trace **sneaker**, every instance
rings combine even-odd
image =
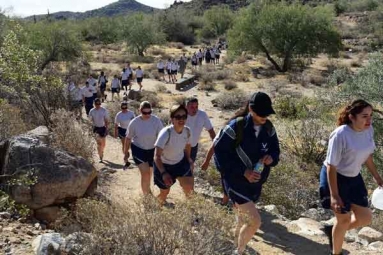
[[[132,164],[130,162],[126,162],[124,166],[123,165],[123,169],[124,171],[128,169],[128,167]]]
[[[330,250],[332,253],[333,248],[332,237],[333,225],[325,225],[323,230],[326,235],[327,236],[329,241]]]

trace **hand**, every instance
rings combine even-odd
[[[210,162],[204,161],[202,165],[201,166],[201,170],[207,171],[206,170],[208,169],[209,163]]]
[[[340,213],[341,213],[341,209],[344,208],[344,205],[342,200],[339,195],[335,195],[337,196],[331,196],[331,208],[335,211],[333,212]]]
[[[255,183],[259,181],[261,178],[261,174],[253,171],[253,170],[246,169],[244,174],[245,178],[251,183]]]
[[[162,174],[162,178],[164,183],[167,187],[170,187],[173,183],[173,181],[169,173],[165,172],[166,173]]]
[[[273,163],[273,158],[269,155],[265,155],[261,160],[264,165],[269,165]]]
[[[383,179],[379,176],[380,177],[375,180],[378,186],[381,186],[379,187],[383,188]]]

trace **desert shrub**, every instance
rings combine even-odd
[[[74,155],[82,157],[90,162],[93,162],[93,154],[95,150],[95,140],[89,126],[82,125],[81,123],[77,121],[75,116],[73,113],[63,110],[59,110],[51,116],[54,124],[52,128],[52,145],[58,148],[66,150]]]
[[[352,73],[350,69],[346,67],[344,67],[337,69],[333,70],[333,71],[328,78],[328,84],[333,86],[342,84],[352,77]]]
[[[215,91],[216,89],[216,84],[208,80],[204,80],[198,85],[198,89],[200,90],[209,91]]]
[[[168,43],[168,46],[172,48],[180,49],[184,49],[185,45],[181,42],[172,42]]]
[[[381,232],[383,232],[383,212],[376,210],[375,211],[373,215],[372,223],[371,227]]]
[[[150,56],[145,56],[133,55],[129,55],[127,58],[126,62],[132,62],[141,63],[145,63],[149,64],[154,63],[155,60],[154,57]]]
[[[317,189],[318,189],[317,178],[308,173],[305,165],[300,163],[297,159],[287,153],[281,156],[282,163],[278,164],[271,172],[267,182],[263,185],[263,189],[260,201],[264,204],[271,204],[276,205],[282,215],[290,219],[295,219],[299,218],[301,214],[312,206],[318,198]],[[319,168],[314,170],[319,171]]]
[[[225,89],[228,90],[232,90],[238,88],[238,86],[235,81],[231,80],[228,80],[223,82],[224,86]]]
[[[0,141],[4,139],[6,139],[12,137],[12,136],[21,134],[27,131],[27,128],[22,118],[20,110],[16,107],[9,104],[5,101],[0,99]]]
[[[233,69],[234,75],[234,79],[235,81],[244,82],[248,82],[249,80],[249,76],[251,75],[252,71],[250,67],[246,65],[242,65],[238,66],[235,66]]]
[[[239,89],[234,89],[234,90],[222,92],[218,95],[215,99],[216,104],[222,109],[234,110],[244,106],[248,99],[248,96],[243,90]]]
[[[274,80],[270,80],[266,82],[265,83],[265,87],[268,87],[272,93],[279,93],[281,89],[287,86],[287,81],[278,79],[272,79]]]
[[[324,84],[325,82],[326,84],[326,78],[318,74],[312,74],[307,73],[303,74],[307,77],[306,79],[312,84],[318,86],[320,86]]]
[[[375,10],[379,6],[379,2],[376,0],[358,0],[354,1],[351,1],[349,2],[347,7],[347,11],[352,12],[356,12],[371,11]]]
[[[229,239],[229,233],[233,218],[211,201],[196,197],[185,202],[179,202],[174,209],[161,208],[155,198],[145,200],[134,206],[122,200],[119,204],[109,205],[99,202],[83,199],[77,203],[76,217],[86,231],[92,235],[91,239],[83,243],[83,250],[81,254],[110,254],[153,255],[166,255],[183,254],[187,255],[218,254],[231,254],[233,246]]]
[[[359,60],[353,60],[354,61],[351,61],[350,65],[352,66],[350,67],[358,68],[356,67],[361,67],[362,66],[362,62]]]
[[[182,95],[175,95],[177,96],[173,96],[172,99],[172,103],[180,105],[185,105],[186,101],[186,96]]]
[[[165,93],[167,92],[167,88],[164,84],[158,83],[160,84],[156,84],[155,88],[156,92]]]
[[[167,53],[162,49],[158,48],[154,48],[150,49],[149,53],[156,56],[163,56]]]
[[[170,114],[168,111],[155,111],[154,113],[159,119],[160,117],[160,119],[165,126],[170,124],[171,121]]]
[[[142,91],[140,94],[138,101],[142,102],[143,101],[149,101],[154,109],[160,107],[161,98],[158,96],[156,92],[150,91]]]
[[[309,100],[307,97],[294,97],[287,95],[282,95],[284,96],[277,97],[274,102],[273,107],[275,110],[278,116],[282,118],[294,119],[298,119],[307,117],[309,112],[308,106]]]

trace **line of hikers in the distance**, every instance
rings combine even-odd
[[[220,173],[224,192],[224,204],[230,198],[233,203],[237,217],[235,235],[236,254],[243,254],[246,246],[261,225],[261,217],[255,204],[260,198],[263,184],[267,181],[271,168],[279,163],[280,150],[278,136],[273,124],[269,119],[270,115],[275,114],[270,97],[262,92],[255,92],[243,108],[222,127],[217,135],[207,114],[198,107],[198,99],[193,97],[186,100],[185,104],[171,106],[170,113],[171,124],[165,127],[159,118],[153,115],[151,104],[147,101],[141,102],[138,116],[128,109],[128,102],[121,102],[121,110],[115,117],[114,137],[121,139],[125,170],[129,165],[130,153],[141,174],[141,186],[144,195],[151,195],[150,180],[154,174],[154,182],[160,191],[157,197],[161,204],[165,204],[171,186],[178,180],[186,196],[190,196],[195,188],[193,175],[200,137],[203,129],[207,130],[213,142],[200,169],[206,170],[212,157],[216,167]],[[372,122],[373,106],[364,100],[355,100],[339,111],[337,123],[338,127],[329,136],[327,156],[320,171],[320,198],[324,208],[332,209],[336,218],[335,225],[325,226],[324,231],[329,238],[330,254],[342,254],[342,247],[346,231],[367,225],[371,222],[372,213],[368,206],[368,195],[361,173],[362,165],[365,165],[376,181],[378,186],[383,187],[383,181],[373,161],[373,153],[376,148],[374,141]],[[95,107],[88,112],[97,136],[99,157],[102,163],[109,122],[108,111],[101,106],[101,100],[96,98]]]

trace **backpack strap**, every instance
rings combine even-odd
[[[169,141],[170,141],[171,133],[171,126],[168,126],[166,130],[166,131],[168,135],[167,142],[166,140],[165,146],[168,145]]]
[[[236,126],[235,131],[236,135],[234,144],[234,148],[237,148],[241,143],[243,139],[244,123],[245,122],[244,117],[237,117],[236,120]]]

